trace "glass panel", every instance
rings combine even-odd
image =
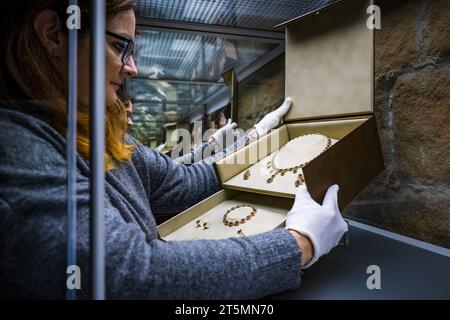
[[[151,31],[146,29],[136,39],[136,59],[139,69],[139,77],[155,79],[216,82],[221,80],[222,73],[232,67],[239,73],[264,54],[277,47],[277,44],[250,40],[227,39],[216,36],[211,36],[172,32]]]
[[[217,36],[211,36],[174,32],[156,31],[145,28],[136,38],[136,45],[135,58],[139,72],[138,76],[129,80],[129,90],[134,102],[133,122],[134,126],[129,132],[145,144],[152,145],[148,141],[148,137],[155,139],[157,144],[163,143],[165,138],[165,125],[169,123],[175,123],[179,126],[190,128],[192,115],[205,119],[209,119],[204,113],[206,107],[211,98],[219,93],[228,97],[230,89],[223,83],[222,74],[231,67],[239,74],[251,66],[260,58],[277,48],[280,44],[263,42],[259,40],[245,40],[227,39]]]

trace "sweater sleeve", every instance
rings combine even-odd
[[[205,162],[203,161],[190,166],[186,166],[175,162],[169,157],[146,147],[141,144],[137,144],[135,155],[136,166],[140,172],[141,177],[143,184],[148,189],[147,193],[149,198],[152,210],[154,214],[174,214],[179,213],[213,194],[219,190],[219,184],[212,163]]]

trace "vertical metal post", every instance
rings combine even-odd
[[[76,28],[72,30],[68,30],[68,112],[67,135],[67,145],[68,175],[67,183],[68,191],[68,196],[67,249],[67,265],[72,266],[77,264],[76,257],[76,214],[77,210],[76,201],[76,148],[77,126],[77,84],[78,74],[77,70],[78,66],[77,62],[78,40],[78,32]],[[76,300],[76,289],[71,289],[67,288],[66,299],[71,300]],[[68,5],[78,5],[78,0],[71,0]]]
[[[92,283],[92,298],[96,300],[101,300],[105,299],[105,251],[104,228],[104,196],[105,192],[104,177],[105,130],[105,28],[106,20],[105,15],[106,7],[105,0],[95,0],[91,2],[92,15],[91,18],[91,78],[90,82],[91,90],[91,102],[90,106],[91,114],[91,222]]]
[[[238,123],[239,118],[238,117],[238,110],[239,112],[238,105],[239,102],[238,97],[238,79],[234,69],[233,67],[222,74],[222,78],[223,78],[225,83],[230,87],[230,92],[231,114],[231,118],[233,122]]]

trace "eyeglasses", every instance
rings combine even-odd
[[[106,34],[124,42],[124,47],[121,51],[121,61],[124,66],[127,62],[128,62],[132,55],[134,51],[134,41],[131,39],[122,36],[116,33],[110,31],[106,31]]]

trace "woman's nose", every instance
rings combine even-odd
[[[130,57],[123,67],[123,72],[127,73],[130,77],[136,76],[138,73],[138,71],[133,58],[131,55]]]

